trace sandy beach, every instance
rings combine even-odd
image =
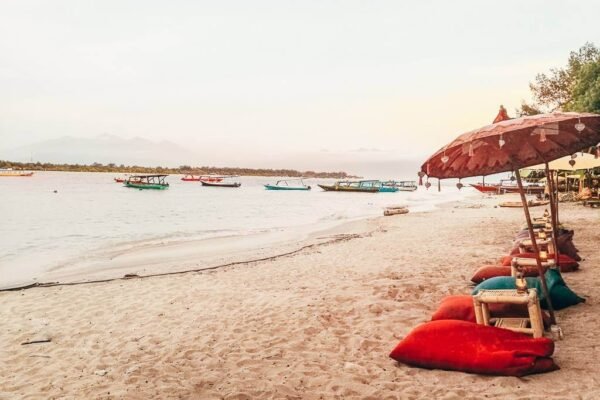
[[[387,357],[393,346],[417,325],[428,320],[444,295],[471,293],[470,276],[481,265],[494,263],[508,252],[512,238],[524,220],[522,210],[495,208],[499,200],[478,196],[470,200],[451,204],[432,212],[371,219],[362,223],[364,230],[345,236],[331,233],[328,240],[289,255],[265,261],[245,263],[209,271],[143,279],[133,279],[93,284],[40,288],[0,293],[1,354],[0,373],[0,399],[115,399],[184,398],[209,399],[479,399],[483,398],[546,399],[600,399],[599,365],[600,339],[597,333],[600,311],[596,300],[600,295],[597,266],[600,261],[599,212],[576,205],[561,205],[561,221],[575,232],[574,241],[584,259],[578,272],[563,274],[568,285],[588,302],[556,313],[566,338],[556,343],[555,359],[561,370],[522,378],[478,376],[456,372],[418,369],[399,364]],[[47,338],[50,342],[26,345],[20,343]],[[534,216],[543,212],[542,208],[533,209]]]

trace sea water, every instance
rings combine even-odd
[[[199,182],[181,182],[181,175],[172,175],[167,178],[171,188],[164,190],[141,190],[129,188],[114,182],[113,177],[121,174],[50,172],[36,172],[32,178],[0,178],[1,199],[0,204],[0,287],[9,284],[15,276],[32,278],[41,271],[59,268],[83,257],[90,257],[118,247],[125,249],[136,246],[228,236],[243,240],[244,236],[276,229],[303,227],[316,230],[355,219],[381,215],[384,207],[391,205],[405,205],[413,212],[429,211],[441,203],[460,199],[472,192],[471,188],[459,191],[451,185],[440,192],[433,188],[426,190],[422,185],[416,192],[376,193],[346,193],[322,191],[316,183],[330,184],[334,180],[320,179],[309,179],[304,182],[312,187],[312,191],[267,191],[263,184],[274,183],[279,178],[247,177],[235,178],[243,184],[240,188],[225,188],[203,187]]]

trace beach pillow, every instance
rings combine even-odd
[[[574,233],[573,231],[562,231],[557,238],[557,246],[559,250],[559,254],[564,254],[570,257],[576,261],[581,261],[581,257],[578,255],[578,251],[572,241]]]
[[[432,316],[431,320],[459,320],[471,322],[476,322],[473,300],[472,295],[453,295],[443,298],[439,307]],[[523,318],[529,317],[527,305],[504,303],[492,303],[488,305],[490,312],[492,318],[500,318],[504,317]],[[542,317],[545,328],[549,328],[551,324],[549,315],[542,311]]]
[[[475,271],[474,275],[471,277],[471,281],[476,284],[480,283],[484,280],[499,276],[511,276],[511,267],[502,265],[487,265],[482,267]]]
[[[391,352],[390,357],[398,362],[421,368],[451,370],[487,375],[520,376],[537,373],[554,371],[560,368],[551,359],[554,349],[554,342],[547,338],[533,338],[527,335],[504,329],[455,320],[437,320],[420,325],[407,335]]]
[[[579,296],[568,287],[564,281],[560,273],[556,270],[548,270],[545,275],[548,288],[553,307],[557,310],[563,309],[586,301],[585,299]]]
[[[480,283],[484,280],[499,276],[511,276],[511,267],[502,265],[487,265],[478,269],[474,274],[471,279],[472,282],[476,284]],[[534,277],[539,275],[537,267],[524,267],[522,269],[524,277]]]
[[[579,268],[579,264],[575,260],[568,256],[564,254],[559,254],[559,266],[562,272],[571,272],[576,270]],[[502,257],[500,261],[502,265],[507,266],[511,266],[512,260],[513,257],[526,258],[535,258],[535,253],[521,253],[517,255],[511,255]],[[547,259],[554,259],[554,254],[549,254]]]
[[[545,274],[547,284],[549,293],[554,309],[559,310],[585,301],[585,299],[581,298],[570,289],[566,285],[560,274],[557,270],[548,269]],[[471,294],[476,295],[480,290],[497,290],[516,289],[515,282],[515,278],[511,277],[495,277],[484,281],[476,286]],[[540,277],[535,278],[530,277],[526,278],[528,288],[536,288],[542,309],[547,307],[546,300],[541,287]]]

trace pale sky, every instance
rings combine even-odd
[[[460,133],[490,123],[502,103],[512,116],[520,101],[529,97],[528,84],[538,72],[565,65],[569,52],[590,41],[600,45],[600,1],[441,1],[172,1],[127,0],[67,1],[1,0],[0,5],[0,149],[4,150],[62,136],[95,137],[102,134],[172,141],[201,154],[200,164],[311,168],[313,162],[330,153],[341,159],[359,154],[379,160],[427,156]]]

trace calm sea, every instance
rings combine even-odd
[[[178,175],[169,176],[167,180],[171,186],[168,190],[161,191],[129,189],[113,181],[114,174],[92,173],[39,172],[30,178],[0,178],[1,201],[0,248],[0,286],[10,283],[15,276],[32,278],[43,271],[119,246],[124,247],[145,243],[178,241],[226,236],[243,237],[249,234],[276,229],[309,226],[315,230],[348,220],[381,215],[383,206],[401,204],[406,205],[414,212],[431,210],[439,203],[461,199],[473,191],[464,189],[460,192],[453,187],[447,187],[440,194],[432,187],[428,192],[422,186],[415,192],[365,194],[324,192],[315,184],[333,182],[329,180],[317,179],[305,180],[314,189],[306,192],[266,191],[262,185],[275,182],[277,178],[240,177],[242,188],[232,189],[203,187],[199,182],[183,182]]]

